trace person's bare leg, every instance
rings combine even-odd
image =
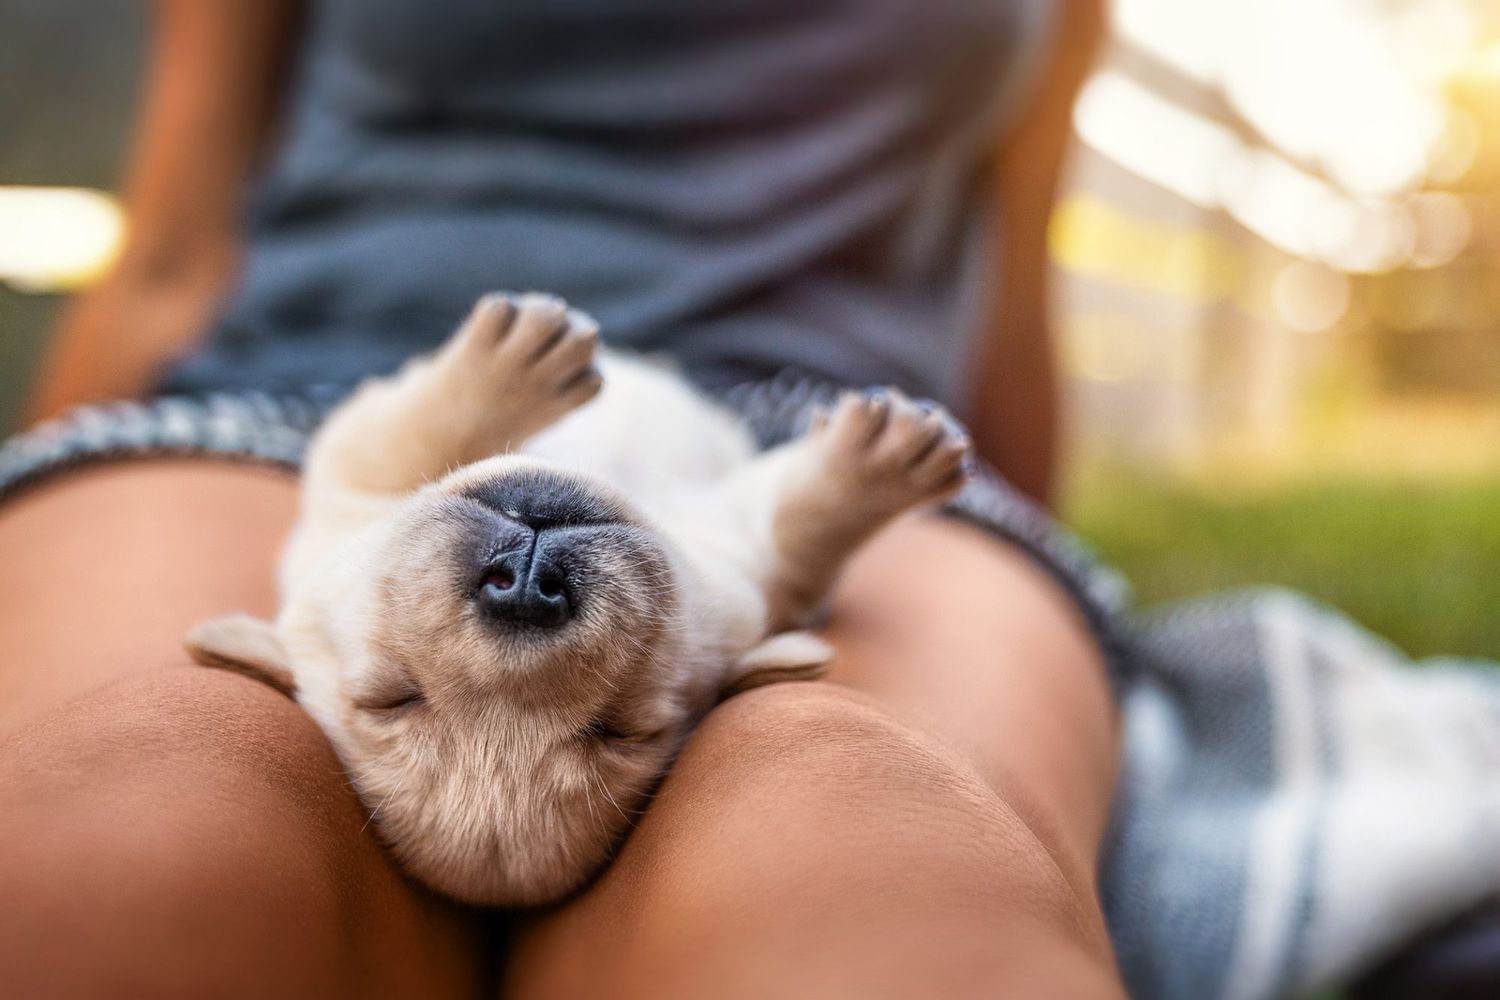
[[[1024,553],[971,526],[947,519],[916,517],[876,541],[848,575],[836,597],[830,637],[840,652],[831,679],[869,693],[900,718],[953,744],[998,794],[1012,802],[1070,870],[1091,874],[1107,822],[1118,762],[1118,717],[1102,655],[1075,605]]]
[[[480,940],[469,916],[418,891],[398,875],[365,829],[366,820],[317,726],[289,700],[245,678],[190,665],[180,643],[185,628],[206,616],[232,610],[273,611],[272,566],[297,501],[292,477],[253,468],[183,461],[109,466],[68,475],[0,508],[0,782],[0,966],[14,995],[200,995],[295,996],[472,994],[481,975]]]
[[[698,731],[612,868],[586,894],[538,920],[519,943],[507,975],[506,994],[521,997],[580,996],[1122,996],[1095,891],[1094,868],[1117,764],[1117,721],[1100,657],[1067,599],[1024,556],[969,527],[920,517],[894,525],[856,557],[837,593],[830,636],[840,653],[831,683],[783,684],[742,695],[714,711]]]

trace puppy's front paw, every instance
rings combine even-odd
[[[902,508],[924,502],[943,499],[957,492],[972,472],[972,448],[967,434],[940,406],[915,402],[893,388],[860,393],[852,392],[842,395],[831,410],[815,421],[812,433],[822,439],[832,471],[857,492],[851,499],[873,500],[891,508]]]
[[[524,437],[539,430],[591,399],[602,386],[602,378],[594,363],[599,339],[599,325],[584,313],[569,308],[559,297],[536,293],[519,295],[496,293],[483,297],[438,358],[459,394],[486,413],[489,425],[504,426],[511,437]]]

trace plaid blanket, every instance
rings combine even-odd
[[[1125,754],[1111,841],[1103,866],[1103,895],[1114,941],[1132,996],[1165,1000],[1248,1000],[1299,995],[1341,982],[1414,935],[1500,892],[1500,668],[1451,659],[1412,664],[1400,652],[1340,615],[1291,592],[1261,590],[1197,599],[1127,623],[1125,646],[1131,672],[1123,696]]]

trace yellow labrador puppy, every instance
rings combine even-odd
[[[773,680],[814,676],[828,664],[828,647],[798,627],[825,597],[843,562],[880,526],[909,508],[951,495],[965,480],[969,445],[950,420],[895,393],[845,395],[800,439],[760,454],[739,422],[664,369],[598,350],[598,326],[552,296],[487,296],[440,352],[367,384],[332,414],[310,445],[305,467],[302,512],[281,566],[281,610],[274,624],[237,614],[206,622],[190,632],[186,644],[199,662],[244,671],[292,694],[330,738],[383,838],[412,876],[453,897],[479,904],[534,904],[556,899],[584,883],[605,862],[696,721],[727,694]]]

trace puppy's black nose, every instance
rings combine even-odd
[[[478,595],[479,607],[496,621],[546,628],[557,628],[566,623],[572,614],[565,571],[542,552],[539,544],[531,552],[523,551],[508,553],[500,557],[487,568]]]

